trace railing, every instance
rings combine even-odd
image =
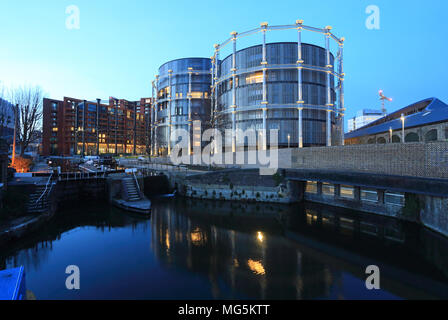
[[[126,159],[128,160],[124,160],[120,161],[120,165],[122,166],[126,166],[133,167],[139,170],[153,170],[166,171],[183,172],[187,172],[188,168],[184,166],[180,165],[174,165],[155,163],[149,163],[136,160]]]
[[[53,173],[51,173],[45,186],[45,188],[41,195],[40,196],[35,202],[35,204],[38,204],[43,198],[43,197],[46,193],[48,189],[48,188],[50,184],[50,188],[49,192],[50,192],[53,185],[53,184],[51,180],[53,176]]]
[[[58,176],[58,180],[61,181],[78,180],[93,179],[106,178],[107,174],[118,173],[122,173],[125,171],[123,170],[115,170],[111,171],[106,171],[84,172],[64,172],[59,174]]]
[[[141,194],[141,192],[140,188],[139,183],[136,177],[135,172],[132,173],[136,184],[138,189],[139,194]]]

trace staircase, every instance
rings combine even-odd
[[[123,184],[125,188],[125,192],[127,195],[127,201],[138,201],[142,200],[142,198],[138,189],[135,179],[128,177],[130,178],[124,178],[123,180]]]
[[[31,194],[30,194],[28,202],[28,213],[41,213],[45,212],[49,209],[50,203],[49,195],[51,191],[52,188],[45,185],[37,185],[35,191]]]

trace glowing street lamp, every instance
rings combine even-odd
[[[262,243],[264,239],[264,236],[262,232],[258,231],[257,234],[257,238],[260,243]]]
[[[288,143],[288,148],[290,148],[290,134],[287,135]]]

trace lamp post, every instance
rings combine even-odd
[[[390,143],[392,143],[392,135],[393,131],[391,127],[390,126],[389,131]]]
[[[11,166],[14,167],[15,163],[16,144],[17,126],[17,115],[19,106],[17,103],[14,109],[14,123],[13,148],[12,153]]]
[[[402,130],[402,143],[406,142],[405,141],[404,132],[404,126],[405,118],[403,113],[401,114]]]
[[[290,148],[290,134],[287,135],[288,143],[288,148]]]

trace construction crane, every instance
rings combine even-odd
[[[383,94],[383,90],[379,90],[379,93],[380,99],[382,102],[382,111],[383,115],[386,115],[387,113],[387,111],[385,107],[385,101],[387,101],[391,102],[392,100],[392,98],[387,97]]]

